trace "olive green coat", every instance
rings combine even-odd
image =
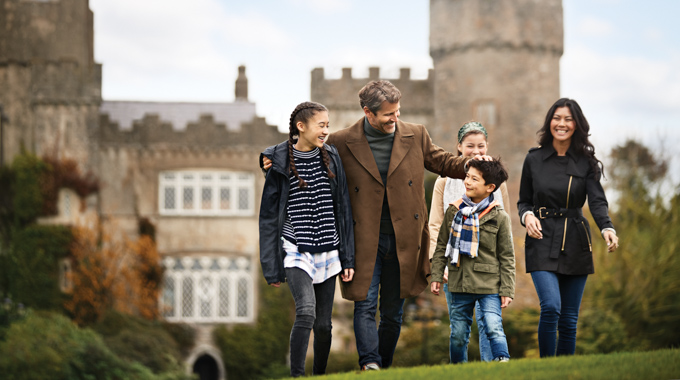
[[[327,142],[336,146],[345,169],[354,223],[355,249],[355,273],[352,282],[341,282],[342,297],[349,300],[358,301],[366,299],[373,273],[378,247],[380,221],[383,199],[386,191],[395,234],[397,254],[400,267],[400,297],[405,298],[419,295],[427,286],[430,273],[428,221],[424,190],[424,169],[455,178],[464,178],[464,159],[433,144],[424,126],[398,121],[389,166],[386,185],[383,184],[377,165],[363,130],[364,117],[351,126],[331,134]]]
[[[487,213],[480,218],[480,240],[478,254],[476,258],[460,254],[460,266],[451,265],[450,258],[445,257],[446,248],[449,238],[452,223],[458,208],[454,205],[450,205],[447,209],[443,223],[440,229],[437,244],[432,260],[432,281],[442,283],[445,265],[449,268],[448,287],[450,292],[481,294],[497,294],[514,298],[515,278],[515,259],[510,227],[510,219],[507,213],[499,206],[494,207]]]

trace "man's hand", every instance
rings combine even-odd
[[[272,165],[272,160],[267,157],[263,155],[263,168],[264,170],[268,170]]]
[[[505,308],[512,302],[512,298],[510,297],[505,296],[501,296],[501,308]]]
[[[434,295],[438,296],[440,292],[441,284],[440,282],[432,282],[431,285],[431,291]]]
[[[341,278],[343,282],[348,282],[352,281],[354,273],[354,269],[352,268],[347,268],[349,269],[344,269],[342,273],[341,274]]]
[[[476,160],[493,161],[493,157],[486,155],[477,155],[472,158]]]

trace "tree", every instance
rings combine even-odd
[[[669,179],[667,175],[667,164],[652,155],[647,148],[634,141],[629,141],[613,149],[610,173],[614,186],[619,192],[616,211],[611,215],[619,237],[619,250],[608,255],[602,239],[594,239],[593,248],[597,273],[589,282],[584,301],[584,307],[603,311],[612,311],[617,315],[612,318],[621,320],[631,341],[635,342],[635,349],[672,347],[680,345],[680,244],[677,239],[680,235],[680,188],[675,187],[672,194],[661,193],[661,184]]]

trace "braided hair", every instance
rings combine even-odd
[[[288,145],[290,169],[299,181],[299,187],[307,187],[306,183],[299,175],[295,165],[293,153],[293,146],[299,137],[299,131],[296,123],[301,122],[305,124],[318,112],[327,111],[329,110],[322,104],[314,102],[303,102],[296,107],[290,116],[289,129]],[[329,178],[334,178],[335,174],[330,169],[330,157],[324,145],[320,149],[321,151],[323,163],[326,167]]]

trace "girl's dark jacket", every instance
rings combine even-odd
[[[285,282],[285,273],[283,265],[283,259],[285,255],[281,241],[283,226],[287,213],[287,205],[290,187],[290,165],[288,147],[288,141],[269,147],[262,154],[272,159],[272,167],[265,173],[266,177],[260,206],[259,225],[259,232],[260,258],[263,274],[268,284],[280,282]],[[330,169],[335,174],[335,178],[329,178],[334,208],[336,230],[339,236],[340,244],[338,248],[342,269],[354,268],[354,237],[352,215],[345,173],[337,149],[332,145],[323,144],[330,157]]]
[[[525,249],[526,267],[527,272],[540,271],[548,271],[571,275],[581,275],[594,273],[592,254],[592,236],[588,221],[582,214],[582,208],[587,198],[590,211],[600,230],[613,227],[608,212],[608,203],[600,181],[600,175],[593,170],[587,157],[577,154],[571,146],[565,156],[559,157],[552,145],[531,149],[525,158],[520,185],[518,208],[520,218],[528,211],[532,211],[541,223],[543,239],[535,239],[526,235]],[[564,217],[552,217],[552,212],[568,215]]]

